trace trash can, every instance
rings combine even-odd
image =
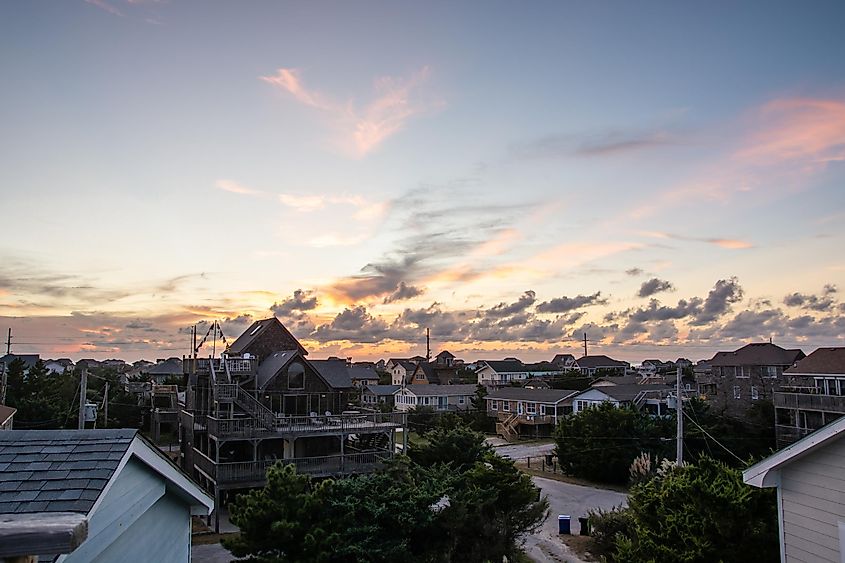
[[[546,454],[545,457],[545,461],[546,465],[551,466],[552,466],[553,462],[553,454]]]
[[[579,517],[580,529],[580,535],[585,536],[590,536],[590,525],[588,517]]]
[[[570,515],[558,515],[559,530],[559,534],[564,534],[568,535],[571,534],[570,521]]]

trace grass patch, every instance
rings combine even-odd
[[[562,535],[560,537],[562,542],[566,545],[581,559],[585,561],[592,562],[601,561],[593,552],[593,542],[591,537],[578,535]]]

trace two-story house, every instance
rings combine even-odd
[[[529,375],[527,368],[520,360],[513,358],[508,358],[504,360],[481,360],[477,362],[476,374],[477,376],[477,383],[491,389],[496,389],[502,387],[511,385],[512,382],[523,382],[528,379]]]
[[[182,364],[188,377],[185,406],[180,415],[181,439],[181,460],[183,468],[214,494],[217,506],[230,491],[262,486],[266,481],[266,469],[278,460],[295,465],[298,471],[317,477],[344,475],[373,471],[395,452],[395,431],[404,424],[404,415],[393,413],[362,414],[349,409],[353,388],[345,361],[308,361],[307,352],[289,331],[275,318],[256,321],[218,358],[185,357]]]
[[[724,411],[727,415],[739,418],[744,417],[750,407],[760,400],[773,400],[774,392],[779,390],[784,381],[784,371],[806,356],[800,349],[785,349],[771,343],[751,343],[731,352],[718,352],[710,361],[711,375],[699,378],[700,391],[716,410]]]
[[[776,425],[777,443],[781,447],[789,444],[845,415],[845,347],[825,347],[816,350],[783,372],[786,380],[778,391],[774,392],[774,403],[776,410]]]
[[[584,375],[592,376],[599,374],[624,376],[630,367],[630,363],[613,359],[605,355],[589,355],[578,358],[572,368],[579,370]]]

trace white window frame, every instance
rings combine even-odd
[[[526,403],[526,413],[529,414],[536,414],[536,403],[531,402],[527,402],[529,403]]]
[[[499,405],[499,401],[497,400],[492,400],[491,403],[491,410],[498,410]]]
[[[759,400],[759,392],[757,386],[751,386],[751,399],[754,400]]]
[[[743,366],[736,366],[735,371],[736,369],[736,377],[745,379],[750,377],[750,367],[747,374],[746,371]]]
[[[459,396],[458,400],[458,404],[462,405],[465,404],[465,397],[463,396]]]
[[[510,412],[510,402],[506,400],[502,402],[502,411],[506,412]]]
[[[771,378],[775,378],[778,376],[777,371],[777,366],[766,366],[766,376]]]
[[[547,414],[546,405],[542,404],[540,406],[540,412],[541,416],[545,416]]]
[[[733,395],[734,399],[741,399],[741,390],[740,386],[736,385],[734,386],[733,387]]]

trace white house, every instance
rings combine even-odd
[[[490,388],[497,388],[506,386],[515,381],[525,381],[529,376],[529,372],[526,366],[519,360],[513,358],[509,358],[504,360],[484,360],[477,363],[476,373],[478,384]]]
[[[465,410],[471,407],[471,401],[477,390],[477,386],[473,384],[447,385],[427,384],[429,385],[412,385],[399,389],[395,394],[395,408],[399,411],[405,411],[412,410],[418,407],[431,407],[438,411],[459,410]]]
[[[666,398],[672,392],[672,388],[664,384],[621,384],[619,385],[609,385],[593,386],[572,397],[573,412],[577,413],[586,408],[594,407],[606,402],[618,407],[630,405],[648,410],[657,416],[669,413]]]
[[[0,433],[0,457],[3,467],[0,491],[0,514],[36,514],[70,512],[84,514],[88,521],[88,538],[74,551],[57,559],[69,563],[143,561],[189,562],[191,558],[191,515],[207,515],[213,507],[213,500],[136,430],[12,430]]]
[[[845,416],[814,432],[742,472],[744,482],[752,486],[777,488],[778,515],[781,559],[783,563],[803,561],[845,563]]]
[[[396,385],[402,385],[405,381],[406,383],[416,367],[417,362],[410,359],[396,359],[390,358],[386,365],[386,369],[391,373],[391,384]]]

